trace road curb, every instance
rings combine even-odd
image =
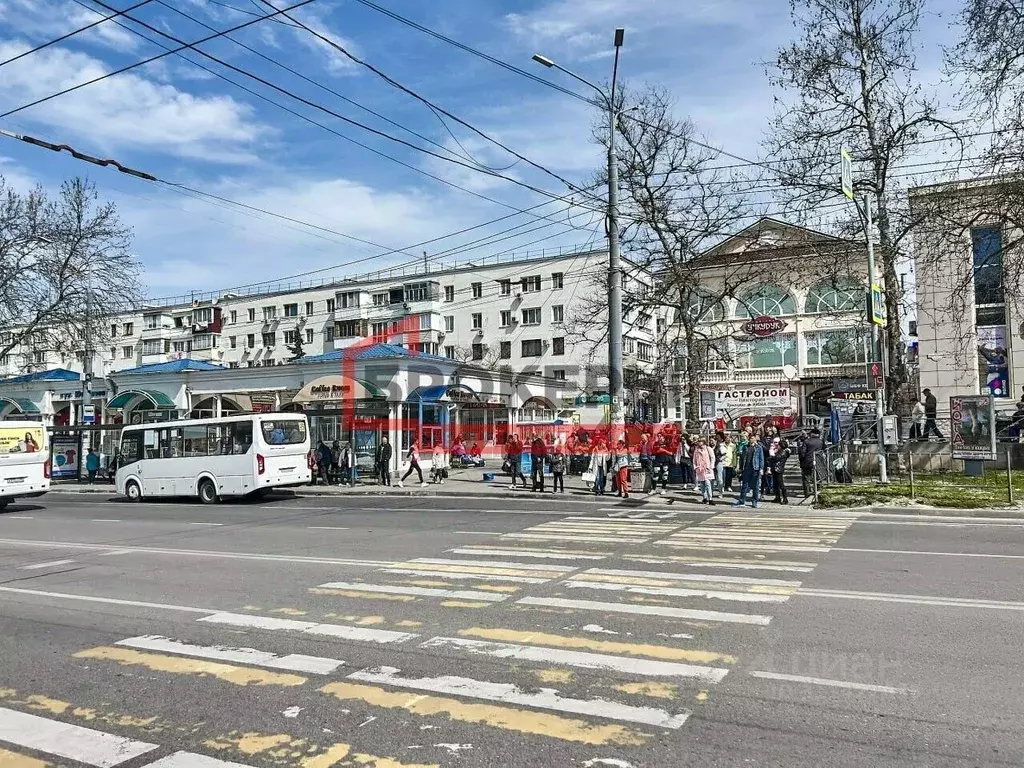
[[[1024,511],[1016,509],[1005,508],[989,509],[972,509],[925,507],[906,507],[874,505],[867,507],[852,508],[850,511],[858,512],[863,511],[871,514],[886,515],[921,516],[971,517],[988,518],[1024,519]]]

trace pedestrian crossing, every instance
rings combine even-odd
[[[636,750],[657,748],[667,733],[685,733],[687,721],[742,662],[738,637],[767,627],[854,519],[816,515],[763,515],[731,510],[701,521],[570,516],[429,556],[383,564],[357,577],[310,580],[300,608],[201,610],[172,625],[144,627],[147,631],[76,649],[69,660],[94,675],[138,671],[122,680],[175,680],[215,699],[235,701],[242,716],[253,703],[286,695],[298,711],[324,712],[332,726],[295,734],[245,729],[205,734],[197,725],[183,744],[131,725],[145,716],[72,721],[90,707],[48,705],[42,709],[0,683],[0,767],[39,768],[64,760],[105,768],[133,761],[131,768],[173,768],[377,766],[387,768],[494,764],[471,750],[483,732],[521,746],[529,738],[543,764],[549,744]],[[382,615],[361,618],[353,613],[368,601],[377,601]],[[446,735],[434,741],[421,736],[436,729]],[[250,689],[265,691],[254,701]]]

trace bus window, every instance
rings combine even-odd
[[[121,466],[132,464],[142,459],[144,455],[143,441],[144,433],[140,431],[125,432],[122,438],[120,450],[120,457],[119,461]]]
[[[160,449],[160,455],[164,458],[180,458],[183,454],[182,435],[182,431],[180,427],[164,428],[159,431]]]
[[[153,429],[146,429],[142,434],[144,435],[143,439],[143,443],[145,454],[144,458],[151,459],[160,458],[159,443],[159,435],[157,430]]]
[[[306,439],[306,427],[304,421],[296,420],[286,420],[284,421],[265,421],[261,423],[264,440],[270,445],[294,445],[303,443]]]
[[[232,431],[231,452],[236,455],[242,455],[248,453],[253,439],[252,422],[247,421],[245,422],[236,422],[226,426],[230,427]]]
[[[209,428],[205,425],[200,425],[196,426],[186,426],[183,428],[184,438],[184,457],[203,457],[207,456],[209,451],[208,442],[208,434]]]

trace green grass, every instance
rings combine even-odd
[[[948,473],[915,477],[914,492],[912,499],[909,479],[902,477],[887,485],[861,482],[849,485],[831,485],[821,489],[818,507],[835,508],[882,504],[892,506],[902,506],[914,504],[946,508],[975,509],[1009,507],[1005,472],[988,472],[980,478],[968,478],[960,474]],[[1024,500],[1024,472],[1015,471],[1012,476],[1015,503]]]

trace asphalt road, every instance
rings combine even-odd
[[[292,499],[205,507],[189,503],[127,504],[100,498],[53,494],[0,515],[0,767],[41,768],[46,765],[180,768],[265,767],[554,766],[653,768],[684,766],[1024,766],[1024,525],[1021,521],[846,516],[795,511],[689,507],[525,496],[495,499],[402,498]]]

